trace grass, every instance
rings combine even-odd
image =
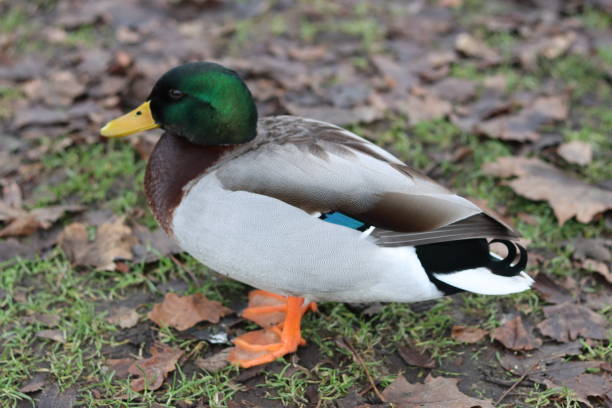
[[[213,353],[215,347],[173,330],[144,325],[151,302],[137,308],[143,316],[139,330],[148,337],[181,349],[191,358],[171,374],[160,391],[132,392],[128,380],[115,378],[103,363],[114,350],[131,347],[124,331],[105,320],[109,305],[144,291],[160,301],[169,282],[179,281],[187,283],[186,293],[202,293],[227,305],[245,297],[248,287],[216,275],[189,256],[179,256],[180,264],[167,257],[151,265],[131,264],[129,273],[75,269],[57,248],[40,259],[13,260],[0,266],[0,373],[0,405],[9,407],[32,399],[18,389],[37,373],[44,373],[63,390],[77,387],[80,406],[113,407],[194,406],[200,402],[211,407],[228,407],[228,402],[247,388],[235,380],[239,370],[229,367],[215,373],[190,368],[193,359]],[[400,346],[417,346],[436,359],[439,366],[432,375],[457,376],[461,374],[447,367],[459,357],[477,362],[490,345],[486,339],[469,350],[450,336],[453,324],[476,326],[489,330],[500,326],[504,315],[521,311],[527,320],[538,321],[542,316],[542,302],[534,291],[498,298],[466,294],[429,303],[424,311],[416,311],[420,305],[384,304],[375,315],[364,314],[364,306],[335,303],[319,304],[321,312],[308,314],[304,320],[303,334],[320,357],[308,371],[292,363],[291,356],[269,365],[258,388],[269,398],[290,406],[307,406],[309,390],[315,389],[321,400],[321,407],[332,407],[338,399],[368,386],[366,369],[383,389],[401,372],[389,370],[388,362]],[[366,135],[420,170],[431,170],[437,153],[454,151],[460,146],[468,147],[472,153],[456,164],[444,159],[436,168],[436,177],[461,194],[486,201],[492,208],[506,207],[518,230],[532,243],[531,247],[551,251],[556,255],[539,267],[554,277],[584,278],[588,272],[576,270],[570,258],[572,251],[565,241],[603,236],[606,226],[603,219],[585,225],[571,219],[561,228],[547,203],[527,201],[480,170],[483,164],[517,152],[515,146],[463,132],[447,120],[426,121],[410,126],[402,115],[389,115],[382,123],[349,127],[357,133]],[[451,75],[483,83],[486,76],[503,75],[507,80],[507,92],[536,91],[550,78],[571,86],[572,120],[552,128],[568,141],[579,140],[593,144],[595,160],[585,168],[554,162],[584,181],[595,183],[612,178],[611,162],[604,152],[612,150],[612,113],[609,109],[612,93],[603,69],[612,65],[612,50],[600,47],[593,59],[571,56],[539,61],[539,69],[527,73],[508,63],[484,70],[463,59],[452,64]],[[156,224],[150,215],[134,220],[145,205],[142,189],[144,163],[128,143],[120,142],[73,147],[57,152],[52,144],[42,162],[48,180],[34,190],[34,207],[70,202],[110,210],[153,228]],[[361,53],[350,58],[355,67],[365,72],[370,68],[368,54],[382,49],[386,34],[374,16],[378,12],[372,2],[358,2],[352,15],[334,18],[343,9],[333,2],[318,0],[307,5],[316,11],[303,16],[297,23],[276,12],[239,22],[228,40],[230,53],[239,54],[267,34],[298,37],[307,45],[325,38],[349,38],[359,40]],[[579,407],[575,394],[564,388],[548,389],[535,385],[516,400],[533,407]],[[19,7],[0,15],[0,32],[24,32],[20,52],[31,50],[25,43],[36,27]],[[507,58],[517,40],[513,35],[476,28],[475,34]],[[88,26],[67,33],[66,47],[92,46],[100,40],[98,27]],[[584,342],[579,360],[610,360],[612,345],[608,342]],[[0,90],[0,119],[10,118],[13,104],[23,96],[18,88],[4,85]],[[586,26],[602,30],[611,28],[609,16],[589,7],[580,17]],[[42,329],[59,329],[67,341],[60,343],[35,336]],[[487,4],[482,0],[465,0],[458,13],[477,13]],[[34,318],[42,313],[60,317],[56,327],[48,327]],[[145,356],[148,342],[130,349],[130,356]],[[366,365],[360,364],[342,342],[350,342]],[[427,371],[410,367],[410,375],[420,379]],[[524,212],[536,220],[535,224],[526,223],[517,216]],[[584,285],[584,292],[602,290],[598,285]],[[598,311],[609,320],[612,312],[610,307]],[[249,329],[255,326],[239,323],[240,328]],[[194,282],[189,272],[193,272],[200,282]]]

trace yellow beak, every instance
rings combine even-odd
[[[146,101],[138,107],[130,112],[108,122],[105,126],[100,129],[100,134],[105,137],[114,138],[122,137],[143,131],[159,127],[153,118],[150,108],[150,101]]]

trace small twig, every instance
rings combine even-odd
[[[494,406],[498,406],[505,398],[508,394],[514,390],[519,384],[525,380],[525,379],[531,372],[535,367],[539,365],[540,362],[538,361],[530,367],[514,382],[510,388],[506,390],[494,404]]]
[[[170,254],[170,257],[172,261],[189,275],[193,282],[196,286],[201,286],[199,281],[195,276],[193,272],[174,256]]]
[[[353,357],[362,367],[370,384],[371,387],[378,398],[383,402],[387,402],[385,397],[382,394],[377,387],[375,382],[367,366],[361,357],[357,352],[348,339],[342,337],[342,342],[349,350],[353,356]]]

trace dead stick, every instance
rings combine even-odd
[[[540,362],[537,362],[527,369],[520,378],[516,380],[509,389],[508,388],[493,405],[498,406],[510,392],[511,392],[524,380],[539,363]]]
[[[175,257],[172,255],[170,255],[171,260],[178,266],[182,269],[189,275],[195,285],[196,284],[197,286],[201,286],[199,281],[191,270],[185,266],[185,264],[180,261]]]
[[[368,369],[367,366],[361,357],[357,352],[348,339],[344,338],[342,340],[349,350],[353,356],[363,368],[372,389],[379,399],[383,402],[387,402],[385,397],[381,393],[377,387],[375,382]]]

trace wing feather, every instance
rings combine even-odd
[[[263,118],[259,123],[258,137],[240,151],[232,154],[231,160],[222,160],[217,167],[217,174],[225,189],[236,191],[247,191],[276,198],[310,213],[340,212],[376,228],[373,235],[381,246],[397,246],[484,237],[513,238],[517,236],[507,225],[484,213],[482,209],[411,168],[383,149],[344,129],[327,123],[288,116]]]

